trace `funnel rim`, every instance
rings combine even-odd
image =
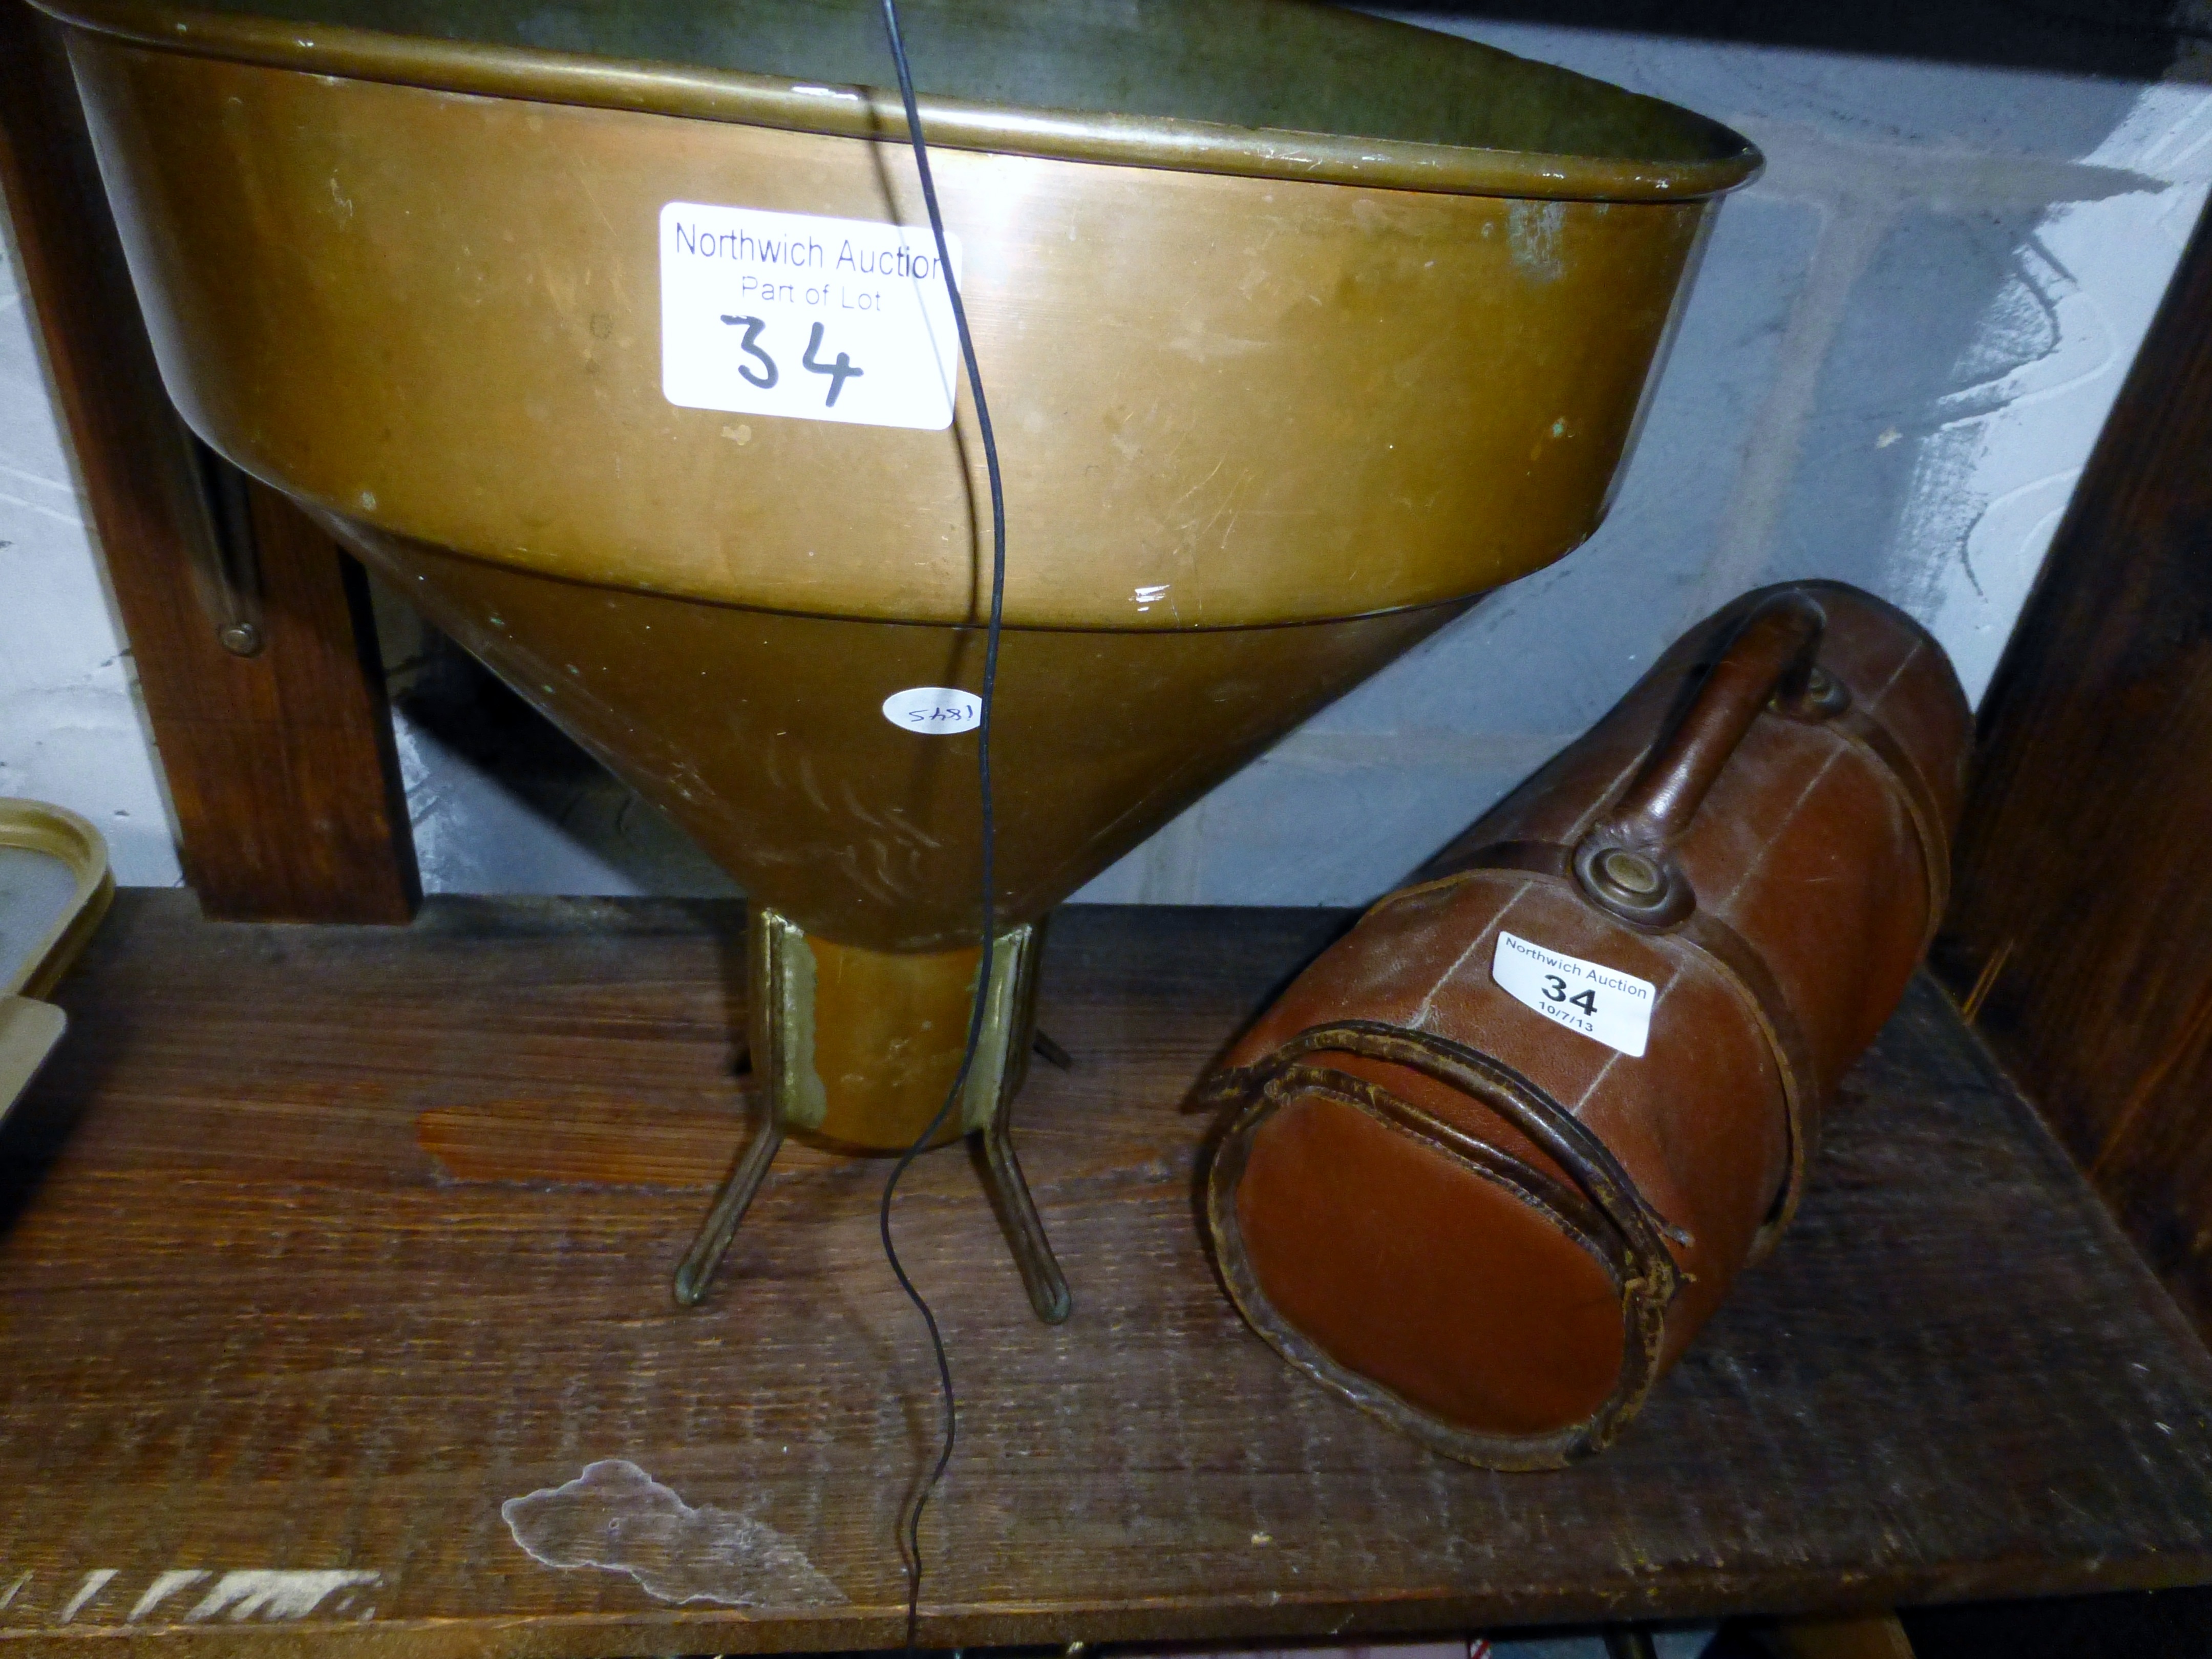
[[[847,137],[900,137],[905,125],[896,94],[878,88],[792,82],[791,78],[529,47],[453,40],[207,10],[161,0],[32,0],[60,22],[138,46],[280,69],[463,94],[642,112]],[[1680,111],[1718,140],[1714,155],[1679,160],[1554,154],[1230,125],[1188,118],[1103,114],[926,95],[917,99],[927,137],[932,146],[1047,159],[1443,193],[1550,200],[1688,203],[1728,192],[1757,176],[1765,161],[1752,142],[1711,118]]]

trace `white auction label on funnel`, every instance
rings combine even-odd
[[[957,331],[933,236],[928,228],[672,201],[661,210],[659,256],[664,395],[684,408],[941,431],[951,422],[959,356]],[[947,234],[956,279],[961,261],[958,240]]]
[[[975,730],[981,722],[981,701],[975,694],[955,688],[919,686],[898,691],[885,699],[881,706],[883,715],[896,727],[928,735],[947,735]]]

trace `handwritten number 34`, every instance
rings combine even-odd
[[[1558,975],[1545,975],[1543,994],[1547,1000],[1565,1003],[1578,1008],[1587,1016],[1595,1018],[1595,992],[1587,989],[1571,997],[1568,995],[1565,981]]]
[[[777,386],[781,374],[776,362],[759,342],[766,325],[765,320],[756,317],[723,314],[720,319],[726,325],[744,328],[739,349],[758,364],[740,362],[738,372],[748,382],[763,391]],[[812,325],[811,337],[801,359],[804,369],[830,378],[825,407],[835,407],[846,380],[863,377],[865,371],[853,364],[848,354],[841,350],[830,363],[818,362],[816,356],[823,343],[825,327],[818,321]]]

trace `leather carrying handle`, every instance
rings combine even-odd
[[[1695,908],[1695,897],[1672,854],[1715,782],[1761,713],[1771,707],[1797,720],[1826,720],[1849,706],[1848,691],[1816,664],[1826,624],[1825,612],[1808,593],[1794,588],[1772,594],[1744,617],[1683,715],[1654,749],[1613,807],[1584,835],[1573,851],[1572,866],[1577,884],[1593,903],[1633,927],[1656,931],[1677,926]]]

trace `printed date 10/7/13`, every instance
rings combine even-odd
[[[739,364],[738,374],[749,383],[764,391],[776,386],[781,376],[777,362],[763,343],[769,321],[756,316],[720,314],[723,325],[744,329],[739,348],[749,361]],[[854,364],[846,352],[839,350],[833,360],[825,363],[817,359],[824,341],[824,325],[817,320],[811,324],[810,337],[799,361],[803,369],[828,379],[824,408],[834,408],[848,380],[864,377],[866,371]]]

